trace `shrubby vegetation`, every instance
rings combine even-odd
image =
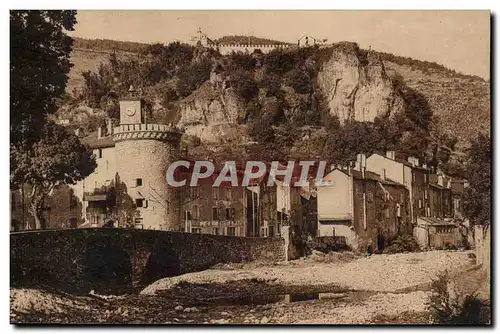
[[[401,65],[405,65],[409,66],[413,70],[419,70],[428,75],[432,71],[438,71],[450,76],[458,77],[467,79],[470,78],[476,80],[485,81],[484,79],[478,76],[474,75],[467,75],[448,68],[442,65],[435,62],[423,61],[409,57],[398,56],[390,53],[375,51],[371,50],[372,53],[379,56],[381,60],[385,61],[389,61]]]
[[[104,39],[89,39],[74,37],[74,48],[79,49],[85,49],[102,51],[109,51],[116,50],[114,51],[137,52],[141,52],[148,44],[133,42],[119,41]]]
[[[431,288],[432,293],[427,306],[431,314],[431,320],[433,324],[450,325],[470,325],[491,324],[491,309],[489,304],[478,299],[476,294],[463,294],[451,285],[451,281],[446,271],[444,274],[439,275],[437,279],[433,281]]]
[[[338,43],[329,48],[312,47],[292,49],[278,49],[265,54],[258,52],[247,54],[234,52],[224,57],[212,50],[207,50],[177,42],[166,45],[156,44],[143,48],[139,58],[119,59],[114,54],[95,72],[84,72],[85,86],[80,98],[92,106],[106,110],[109,116],[117,114],[117,96],[126,93],[129,86],[144,87],[143,98],[147,100],[159,95],[162,104],[169,116],[162,119],[175,117],[177,103],[199,89],[210,77],[211,73],[217,76],[225,88],[231,88],[243,104],[238,122],[248,126],[248,134],[254,141],[265,159],[300,157],[320,157],[336,164],[346,164],[356,159],[357,153],[383,153],[387,150],[398,150],[407,156],[412,155],[429,162],[432,166],[441,167],[445,165],[453,148],[442,149],[446,144],[454,146],[453,137],[436,139],[432,135],[434,120],[432,112],[425,97],[405,84],[403,78],[396,76],[393,80],[394,87],[403,98],[406,106],[403,113],[389,118],[378,118],[372,123],[349,121],[341,125],[338,119],[330,115],[329,108],[321,91],[316,88],[316,78],[323,62],[331,57],[335,50],[355,54],[363,63],[367,61],[366,51],[360,49],[356,43],[344,42]],[[303,127],[323,127],[323,132],[313,131],[309,140],[316,145],[301,144]]]
[[[474,224],[488,226],[491,222],[491,166],[492,162],[491,139],[485,135],[479,135],[476,139],[472,140],[471,145],[467,153],[466,159],[465,170],[466,178],[469,182],[470,186],[465,191],[462,198],[464,215]]]
[[[278,44],[283,45],[292,44],[288,43],[270,39],[265,38],[261,38],[253,36],[234,35],[232,36],[224,36],[216,40],[217,43],[222,44],[240,44],[263,45],[276,45]]]
[[[385,248],[384,253],[388,253],[390,254],[394,253],[415,252],[421,251],[419,244],[411,234],[402,234],[397,236],[394,240],[392,240],[387,248]]]

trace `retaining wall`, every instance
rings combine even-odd
[[[102,293],[126,293],[134,291],[160,278],[179,275],[185,273],[204,270],[218,263],[237,262],[267,259],[277,261],[285,261],[284,242],[283,238],[249,238],[164,231],[114,228],[89,228],[85,229],[52,230],[11,233],[10,244],[11,286],[26,286],[41,284],[73,293],[87,293],[91,290]]]

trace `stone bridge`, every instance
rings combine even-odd
[[[115,228],[88,228],[76,229],[51,230],[10,233],[10,268],[11,286],[21,286],[26,287],[43,285],[69,292],[86,294],[91,290],[105,294],[118,294],[135,292],[159,278],[174,276],[185,273],[204,270],[218,263],[238,262],[265,259],[280,261],[285,259],[285,244],[283,238],[249,238],[164,231]]]

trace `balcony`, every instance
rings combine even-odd
[[[90,191],[85,191],[83,194],[83,200],[86,201],[92,202],[99,201],[105,201],[109,200],[114,188],[107,186],[103,186]]]

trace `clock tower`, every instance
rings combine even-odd
[[[142,114],[142,108],[141,99],[133,94],[134,92],[131,86],[130,96],[126,97],[120,99],[119,103],[120,107],[120,124],[141,124],[143,119]]]

